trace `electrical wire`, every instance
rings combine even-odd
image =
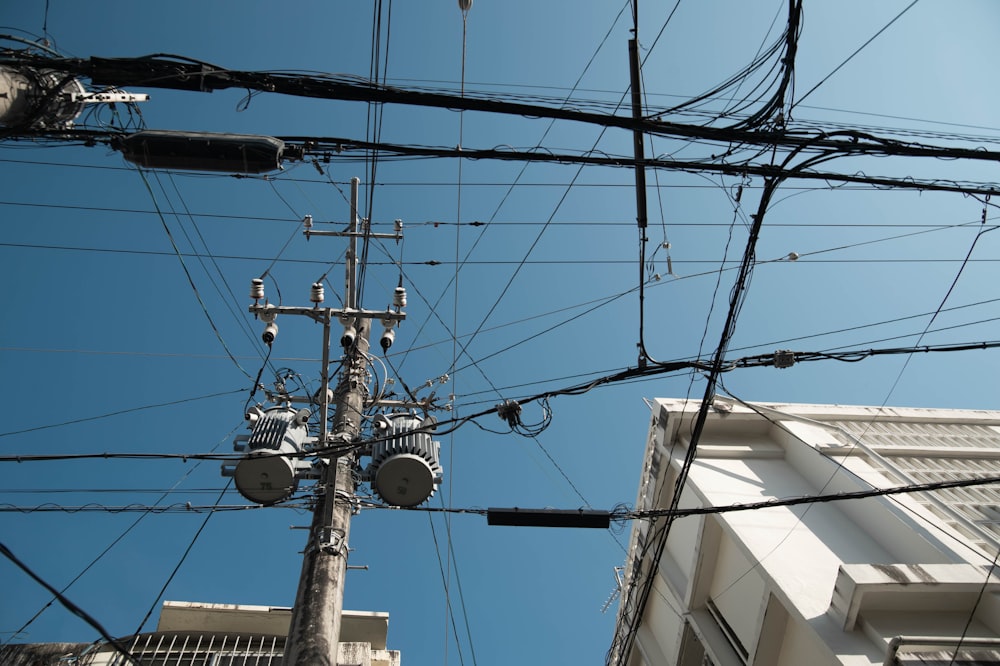
[[[245,388],[215,393],[189,398],[125,409],[99,415],[79,418],[52,424],[48,424],[10,431],[0,433],[0,438],[48,429],[98,420],[135,412],[192,402],[244,392]]]
[[[209,511],[187,546],[176,565],[168,576],[139,625],[134,634],[138,636],[154,611],[172,581],[180,569],[183,564],[214,513],[214,511]],[[219,505],[223,497],[232,484],[234,479],[230,478],[216,500],[215,506]]]
[[[495,223],[497,217],[516,187],[521,184],[530,162],[525,161],[518,173],[509,184],[502,184],[507,189],[483,227],[483,232],[477,236],[456,269],[454,281],[463,267],[470,262],[470,258],[477,248],[491,225]],[[565,98],[564,103],[569,101],[609,38],[624,12],[629,6],[631,0],[626,0],[611,24],[607,32],[602,39]],[[439,296],[432,306],[427,300],[429,316],[420,324],[415,337],[419,337],[432,314],[436,316],[437,308],[443,298],[452,285],[450,281],[443,288]],[[540,149],[545,139],[554,126],[556,120],[552,118],[536,144],[536,149]],[[542,226],[558,224],[550,217]],[[560,186],[569,189],[575,181],[575,176],[572,183]],[[408,354],[408,350],[400,364],[404,364]],[[462,91],[464,97],[464,73],[463,75]],[[465,353],[464,348],[462,353],[472,359],[472,357]],[[453,328],[453,332],[457,335],[457,331]],[[459,159],[459,165],[464,160]]]
[[[832,71],[822,79],[790,106],[789,111],[789,115],[794,108],[828,80],[872,42],[914,6],[919,0],[912,0],[912,2],[908,5],[884,26],[880,29],[870,38],[843,61]]]
[[[220,267],[197,223],[181,193],[174,178],[168,173],[166,177],[172,187],[174,193],[184,211],[184,215],[192,226],[204,252],[218,279],[213,278],[211,272],[199,253],[199,262],[222,301],[247,338],[252,343],[257,343],[257,338],[251,332],[248,325],[246,313],[237,313],[233,306],[238,300],[232,288]],[[174,209],[173,214],[189,245],[194,249],[195,245],[183,224],[179,213]],[[166,201],[171,202],[158,173],[153,172],[157,183]],[[219,281],[225,287],[226,295],[219,285]],[[255,345],[262,358],[265,354],[260,352],[259,345]]]
[[[22,491],[7,489],[2,493],[29,492],[42,492],[46,494],[65,492],[125,492],[129,493],[142,492],[154,492],[161,493],[153,506],[157,506],[169,495],[177,491],[177,487],[199,467],[200,463],[196,463],[185,472],[172,488],[164,490],[104,489],[98,491],[73,489],[47,489],[43,491]],[[147,517],[152,513],[148,511],[143,513],[137,518],[71,580],[58,591],[63,595]],[[58,599],[54,596],[18,629],[11,634],[11,640],[22,633],[50,607]],[[224,442],[229,440],[236,428],[221,439],[212,450],[213,452]],[[0,512],[11,510],[16,510],[20,508],[5,504],[0,506]],[[181,492],[191,493],[196,491],[191,488]],[[213,488],[210,492],[214,492],[218,489]],[[1,647],[5,642],[0,642]]]
[[[768,499],[762,501],[686,508],[634,510],[621,503],[614,511],[608,511],[613,522],[642,521],[665,517],[680,518],[763,510],[772,508],[807,505],[921,493],[957,488],[969,488],[1000,484],[1000,476],[985,475],[973,478],[885,487],[873,487],[867,490]],[[418,506],[412,507],[398,507],[375,503],[366,505],[366,508],[438,513],[463,514],[485,516],[490,509]]]
[[[456,644],[458,644],[458,630],[454,612],[448,591],[450,574],[446,574],[443,561],[441,555],[441,551],[433,521],[433,516],[428,512],[429,523],[437,557],[442,583],[445,590],[445,612],[451,623],[456,639]],[[464,665],[464,658],[460,644],[458,652],[460,662]],[[445,654],[447,654],[449,642],[446,633],[445,640]],[[374,508],[378,505],[369,505],[368,508]]]
[[[65,608],[91,626],[118,652],[124,657],[137,666],[141,666],[141,662],[122,644],[108,633],[108,632],[95,618],[71,601],[55,588],[36,573],[26,564],[18,558],[14,554],[6,545],[0,542],[0,553],[55,597]]]
[[[161,211],[144,169],[136,168],[151,198],[162,226],[174,252],[179,260],[182,269],[201,309],[214,333],[227,355],[240,371],[249,378],[251,377],[232,353],[218,329],[203,300],[180,250],[175,241],[165,217]]]
[[[516,428],[529,436],[539,427],[544,428],[551,416],[544,413],[544,405],[552,397],[581,395],[603,386],[689,370],[723,373],[743,368],[781,366],[789,360],[800,362],[827,360],[854,362],[870,357],[885,355],[908,355],[918,352],[950,353],[1000,348],[1000,341],[979,341],[954,344],[878,349],[860,349],[835,353],[819,352],[794,352],[782,350],[769,355],[760,355],[731,360],[721,360],[716,363],[698,360],[683,360],[642,367],[629,368],[565,388],[547,391],[516,400],[506,400],[492,407],[475,413],[438,422],[434,427],[437,434],[447,434],[459,427],[487,415],[498,414],[505,420],[514,417]],[[97,459],[136,459],[227,460],[240,459],[242,455],[212,454],[140,453],[104,452],[99,453],[47,454],[24,454],[0,455],[0,462],[14,462],[21,463],[43,461]],[[280,454],[290,458],[343,453],[394,437],[388,436],[346,445],[319,449],[306,452]],[[511,416],[512,412],[519,410],[521,406],[534,402],[543,403],[543,420],[537,424],[524,426],[517,416]],[[445,431],[441,429],[447,426],[453,426]],[[492,392],[499,393],[494,386]]]
[[[988,585],[992,579],[995,570],[1000,559],[1000,550],[998,550],[987,570],[985,579],[979,589],[976,599],[965,623],[956,645],[954,652],[948,662],[948,666],[953,666],[960,653],[962,645],[966,638],[972,623],[985,595]]]
[[[735,325],[743,304],[755,264],[755,251],[762,224],[774,193],[781,182],[782,178],[772,178],[766,180],[745,248],[743,258],[732,288],[729,307],[719,340],[706,377],[705,394],[693,423],[690,442],[675,481],[669,504],[669,509],[676,509],[697,451],[697,445],[703,431],[716,385],[724,367],[724,356],[735,330]],[[666,545],[673,519],[669,518],[663,524],[655,541],[653,558],[643,580],[634,575],[630,580],[628,593],[622,592],[624,609],[626,600],[631,601],[632,594],[637,592],[638,597],[630,615],[623,612],[616,625],[613,641],[606,656],[606,663],[616,662],[622,665],[629,657],[635,636],[658,570],[660,557]],[[803,159],[795,169],[807,168],[823,157]],[[795,151],[783,159],[782,166],[786,167],[799,151]]]

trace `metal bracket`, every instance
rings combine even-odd
[[[346,556],[348,551],[347,545],[343,531],[327,527],[321,529],[318,544],[318,549],[324,553],[336,556]]]

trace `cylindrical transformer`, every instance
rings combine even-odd
[[[240,494],[250,501],[260,504],[272,504],[288,497],[298,488],[295,459],[286,454],[300,453],[308,433],[308,428],[296,410],[284,407],[276,407],[266,411],[254,424],[248,443],[249,454],[237,463],[234,475],[235,483]]]
[[[432,440],[428,432],[413,432],[421,426],[422,420],[407,413],[388,415],[389,427],[372,446],[372,461],[368,470],[372,488],[386,503],[395,506],[417,506],[432,497],[443,476],[440,460],[440,443]]]

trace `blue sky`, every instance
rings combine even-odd
[[[411,388],[449,373],[437,395],[453,394],[458,415],[636,365],[639,264],[632,172],[624,169],[475,161],[381,160],[373,188],[363,162],[333,161],[321,176],[310,164],[291,165],[268,180],[179,172],[142,174],[108,149],[0,142],[0,281],[5,287],[0,343],[5,421],[0,430],[0,455],[101,452],[194,453],[231,450],[251,381],[225,353],[183,271],[187,267],[206,310],[242,369],[254,376],[261,365],[260,324],[245,315],[249,282],[275,261],[267,289],[288,304],[307,304],[309,286],[343,255],[341,241],[295,235],[303,214],[327,224],[345,221],[350,177],[362,177],[362,200],[378,226],[404,219],[405,242],[374,251],[364,290],[366,307],[384,308],[400,275],[392,263],[401,258],[410,302],[390,360]],[[807,351],[995,340],[997,234],[979,235],[983,204],[969,197],[789,180],[773,199],[758,248],[759,261],[731,345],[733,357],[790,348]],[[389,643],[410,664],[600,663],[611,640],[615,611],[602,614],[628,533],[488,527],[480,516],[429,517],[425,513],[365,510],[352,523],[352,564],[369,566],[348,576],[345,608],[391,612]],[[994,35],[1000,9],[992,2],[917,3],[841,69],[822,81],[910,3],[806,2],[795,75],[794,120],[934,143],[995,148],[997,96],[990,69],[1000,55]],[[41,2],[0,6],[0,32],[33,39],[46,29],[54,47],[66,55],[114,57],[170,52],[242,70],[303,70],[369,76],[372,47],[372,3]],[[432,506],[611,507],[634,500],[649,417],[643,397],[701,397],[704,379],[682,374],[551,399],[552,423],[536,440],[508,433],[492,414],[441,438],[446,481]],[[763,181],[749,178],[735,213],[740,177],[649,172],[650,250],[669,241],[672,277],[661,247],[648,271],[644,337],[651,357],[672,360],[710,354],[718,340],[732,280],[746,237]],[[628,89],[627,46],[632,15],[625,3],[478,1],[467,17],[466,90],[496,94],[617,103]],[[97,561],[66,593],[116,635],[134,632],[205,519],[203,515],[147,515],[97,560],[142,514],[2,512],[1,541],[59,588]],[[745,400],[996,409],[997,353],[981,351],[734,371],[724,386]],[[705,91],[743,67],[783,29],[787,2],[682,2],[659,36],[674,3],[640,3],[639,28],[647,106],[662,109]],[[291,606],[299,571],[307,514],[274,508],[213,515],[164,594],[165,599]],[[0,462],[0,506],[153,505],[170,488],[162,503],[212,504],[226,484],[213,461]],[[369,131],[366,105],[229,91],[207,94],[151,89],[141,112],[147,128],[365,138]],[[383,109],[382,141],[423,145],[630,153],[631,135],[569,122],[392,106]],[[390,84],[460,89],[463,16],[452,0],[384,5],[382,57]],[[988,163],[851,158],[823,165],[837,173],[997,181],[997,169]],[[286,318],[271,359],[316,386],[320,348],[319,327]],[[0,639],[5,641],[49,601],[44,590],[3,561]],[[55,604],[15,638],[27,642],[92,640],[93,630]],[[658,139],[646,154],[702,160],[722,147]],[[55,427],[43,427],[176,400],[187,402]],[[453,334],[477,363],[454,360]],[[455,292],[456,259],[468,256]],[[542,418],[538,405],[529,405],[525,422]],[[182,267],[166,229],[185,256]],[[738,102],[749,88],[727,91]],[[232,490],[223,504],[243,502]]]

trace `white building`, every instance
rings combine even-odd
[[[164,601],[156,631],[125,638],[120,641],[144,666],[280,666],[291,619],[291,608],[242,605]],[[386,649],[389,613],[379,612],[343,611],[337,664],[345,666],[400,666],[400,652]],[[130,662],[109,645],[102,642],[95,644],[51,644],[11,645],[0,647],[0,662],[6,666],[126,666]]]
[[[624,665],[803,666],[905,664],[1000,664],[1000,573],[996,560],[1000,547],[1000,483],[917,493],[675,517],[668,531],[666,518],[634,521],[611,662]],[[745,406],[718,398],[710,411],[677,508],[722,507],[774,499],[826,495],[971,478],[1000,477],[1000,412],[778,404]],[[636,507],[638,511],[669,508],[700,403],[681,400],[655,400]]]

